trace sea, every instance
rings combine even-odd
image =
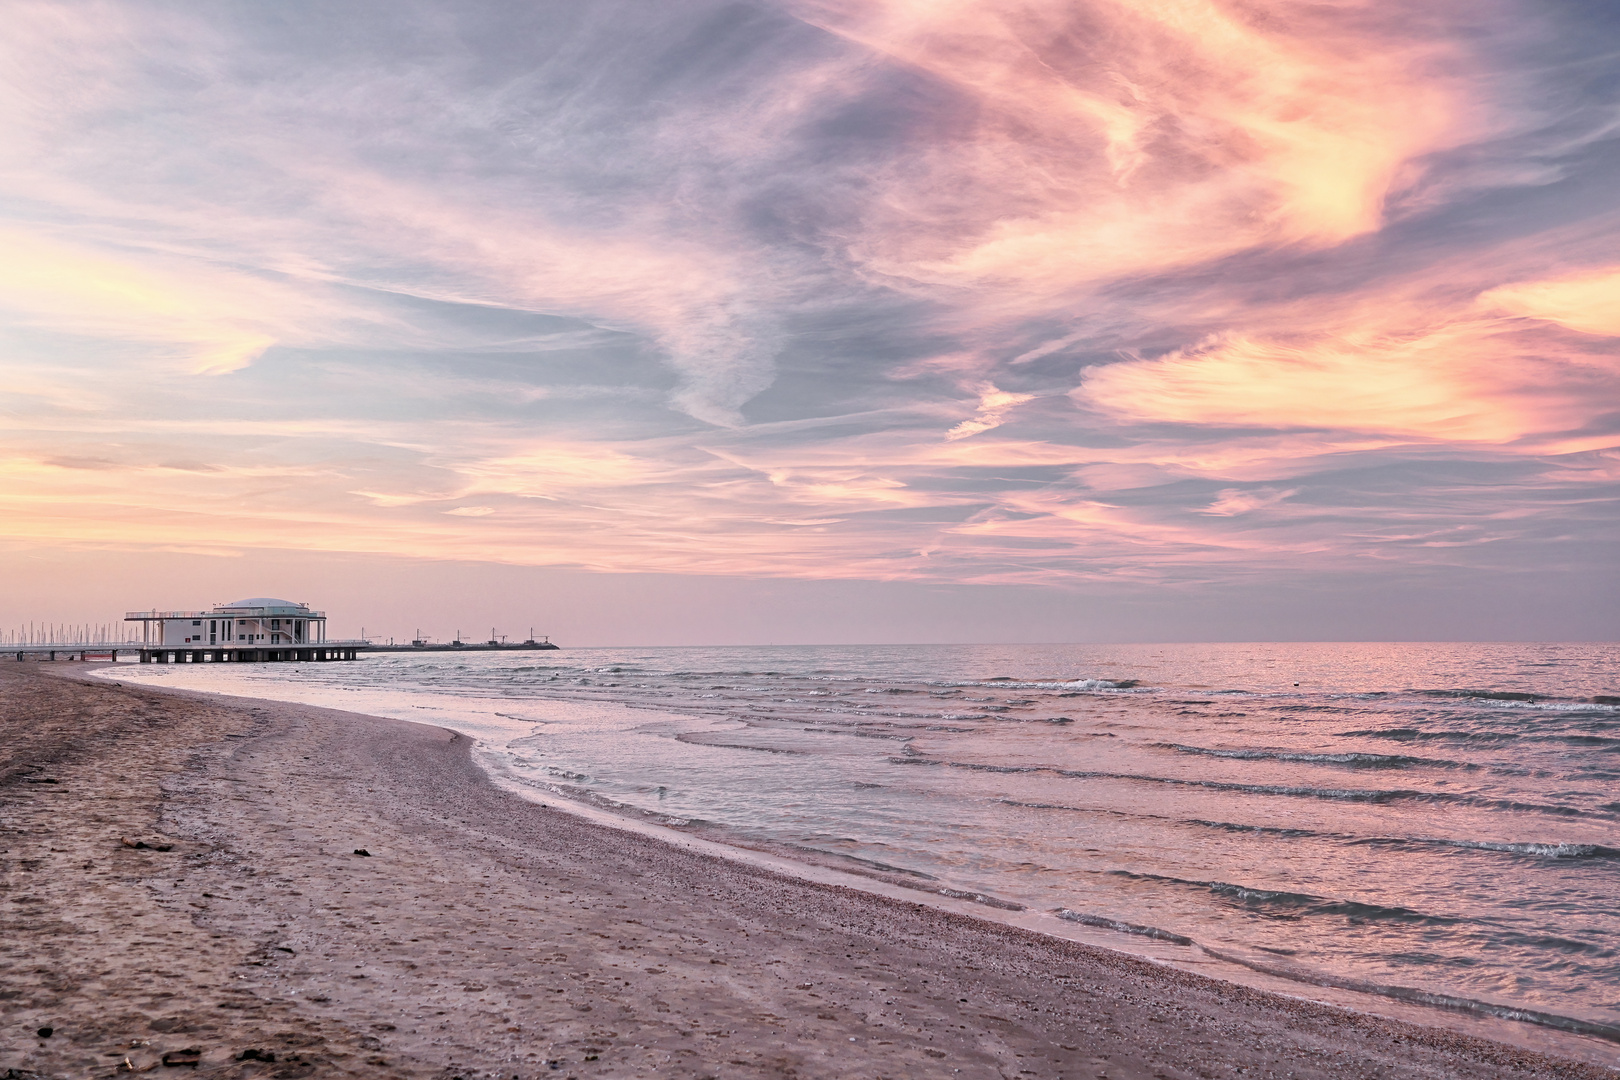
[[[1275,643],[1261,644],[581,648],[553,652],[383,653],[346,663],[116,665],[105,673],[121,680],[323,705],[441,725],[471,735],[485,767],[539,799],[570,800],[740,848],[764,851],[958,900],[995,912],[1030,912],[1124,948],[1208,957],[1269,979],[1520,1021],[1620,1045],[1620,644]]]

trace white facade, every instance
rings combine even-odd
[[[272,649],[320,644],[326,641],[324,612],[311,610],[307,605],[273,598],[250,598],[203,611],[146,611],[126,613],[125,620],[143,623],[142,643],[153,648],[196,649]]]

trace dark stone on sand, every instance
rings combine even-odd
[[[199,1065],[202,1053],[200,1048],[193,1047],[164,1053],[161,1060],[163,1065],[169,1067],[195,1067]]]
[[[167,852],[173,849],[173,844],[149,844],[144,841],[133,841],[126,837],[121,837],[121,843],[125,846],[133,849],[142,850],[153,850],[161,852]]]
[[[47,1026],[38,1027],[36,1034],[41,1038],[50,1038],[54,1032],[54,1028]]]
[[[371,853],[367,850],[363,848],[354,849],[353,854],[359,856],[370,857]]]
[[[256,1048],[247,1048],[237,1055],[235,1061],[253,1061],[276,1062],[276,1054],[272,1051]]]

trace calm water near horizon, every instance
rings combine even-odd
[[[1547,1013],[1620,1039],[1620,649],[1609,644],[1224,644],[1218,645],[625,648],[482,654],[380,654],[352,664],[117,666],[120,679],[327,705],[444,725],[471,734],[496,767],[536,787],[644,813],[689,832],[758,845],[1044,912],[1131,937],[1193,942],[1225,958],[1305,982],[1355,984]]]

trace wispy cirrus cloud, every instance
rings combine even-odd
[[[1418,179],[1422,157],[1481,134],[1491,125],[1459,77],[1460,45],[1424,25],[1460,12],[1431,4],[1417,18],[1359,3],[1260,12],[1209,0],[1108,0],[1082,5],[1043,0],[1015,4],[886,2],[851,4],[823,0],[799,5],[817,24],[939,82],[959,99],[960,122],[881,177],[887,197],[871,210],[855,249],[871,269],[900,280],[984,288],[1000,285],[1047,300],[1081,285],[1195,265],[1254,248],[1280,244],[1333,245],[1380,228],[1389,196]]]

